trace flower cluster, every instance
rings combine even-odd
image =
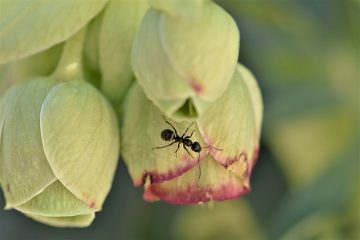
[[[250,188],[249,177],[257,158],[262,117],[262,99],[255,78],[247,68],[237,62],[239,50],[239,32],[235,22],[229,14],[210,0],[183,1],[141,0],[135,2],[118,0],[100,0],[87,3],[76,1],[38,2],[35,17],[28,12],[23,2],[15,0],[3,3],[0,21],[5,27],[0,30],[0,128],[0,182],[6,201],[6,209],[15,209],[38,221],[55,226],[85,227],[92,222],[96,212],[100,211],[110,189],[120,154],[120,150],[135,186],[143,186],[145,201],[161,200],[174,204],[193,204],[210,201],[220,201],[237,197],[248,192]],[[21,11],[23,17],[18,21],[12,22],[10,18]],[[58,15],[54,20],[51,9],[57,9]]]
[[[145,16],[135,39],[132,51],[132,65],[138,83],[133,84],[126,98],[122,130],[123,148],[122,153],[135,186],[144,186],[144,199],[150,201],[159,199],[175,204],[192,204],[214,200],[218,201],[234,198],[250,191],[249,177],[258,155],[260,131],[262,118],[262,99],[254,76],[242,65],[237,64],[239,48],[239,32],[233,19],[222,9],[211,1],[196,1],[182,5],[177,1],[170,3],[163,1],[153,1]],[[159,135],[165,128],[176,134],[167,139]],[[196,141],[200,146],[194,151],[192,147]],[[171,121],[162,117],[164,113]],[[183,141],[187,137],[188,142]]]

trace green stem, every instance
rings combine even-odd
[[[65,45],[60,60],[56,69],[53,74],[54,78],[60,81],[68,81],[79,80],[83,79],[82,60],[82,55],[86,31],[86,27],[78,32],[65,42]]]

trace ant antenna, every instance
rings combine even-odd
[[[198,159],[197,163],[198,161],[199,175],[198,179],[202,178],[201,177],[201,173],[200,158],[200,153],[199,151]],[[222,149],[219,149],[212,146],[208,146],[204,147],[200,147],[203,149],[206,148],[212,148],[218,151],[222,151]]]
[[[201,177],[201,172],[200,159],[200,153],[199,151],[198,161],[199,175],[198,179],[202,178]]]
[[[178,134],[176,128],[166,119],[164,115],[162,115],[163,118],[165,122],[171,126],[174,131],[177,136]]]
[[[224,149],[219,149],[212,146],[207,146],[205,147],[201,147],[202,149],[207,148],[209,148],[214,149],[218,151],[222,151]]]

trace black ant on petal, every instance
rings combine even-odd
[[[184,133],[180,136],[177,131],[175,127],[166,119],[164,115],[163,114],[163,118],[165,122],[171,126],[172,130],[170,129],[166,129],[162,130],[161,134],[161,138],[165,141],[172,141],[171,143],[164,146],[159,147],[155,147],[152,149],[160,149],[168,147],[176,143],[179,143],[175,152],[176,156],[181,144],[183,145],[183,147],[190,156],[193,157],[190,152],[189,153],[188,147],[190,147],[192,151],[197,153],[199,154],[198,158],[199,174],[199,180],[201,176],[201,169],[199,161],[200,161],[200,154],[201,150],[205,148],[210,148],[208,147],[201,147],[201,146],[198,141],[192,142],[191,138],[195,130],[192,131],[190,135],[186,135],[186,134],[190,128],[195,122],[192,122],[187,128]],[[210,147],[219,151],[223,151],[220,149],[216,149],[218,148]]]

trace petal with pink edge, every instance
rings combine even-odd
[[[254,78],[249,78],[253,75],[247,73],[243,74],[245,68],[239,65],[238,66],[228,89],[209,109],[198,121],[198,123],[206,143],[209,146],[210,152],[216,161],[233,172],[240,177],[249,173],[254,164],[256,154],[259,144],[260,128],[262,116],[262,103],[260,93]],[[214,149],[219,147],[221,151]]]
[[[200,143],[203,147],[205,144],[198,130],[196,122],[176,122],[166,117],[164,118],[161,112],[148,100],[140,86],[135,82],[127,96],[125,106],[125,113],[122,130],[122,153],[131,175],[136,186],[144,185],[146,177],[150,177],[152,183],[158,183],[172,179],[182,174],[190,169],[197,164],[199,154],[188,148],[189,154],[181,143],[177,154],[175,153],[178,147],[178,143],[174,143],[170,146],[159,149],[152,149],[155,147],[165,146],[170,144],[174,141],[164,141],[161,137],[161,132],[165,129],[169,129],[181,135],[189,128],[186,135],[190,135],[193,132],[191,139]],[[207,152],[201,151],[202,157]],[[173,128],[170,124],[174,125],[175,131]],[[168,124],[165,119],[169,122]]]
[[[146,188],[144,194],[145,200],[147,200],[146,196],[156,196],[162,200],[174,204],[193,204],[211,201],[222,201],[238,197],[250,191],[248,178],[240,178],[219,164],[209,155],[201,163],[201,169],[202,173],[199,179],[199,168],[193,168],[179,177],[169,181],[157,184],[153,184]]]

